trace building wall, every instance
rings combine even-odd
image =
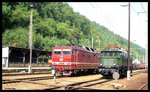
[[[9,47],[5,46],[7,47],[2,47],[2,67],[4,67],[8,68],[8,64],[9,54]]]
[[[2,67],[6,67],[7,68],[11,66],[12,67],[17,67],[17,66],[13,64],[17,64],[20,65],[20,63],[22,67],[22,65],[24,66],[30,62],[30,53],[29,49],[25,48],[14,47],[3,45],[2,46]],[[40,62],[41,61],[42,61],[41,59],[37,59],[41,54],[42,55],[46,55],[46,58],[44,59],[44,63],[48,63],[48,58],[51,54],[51,52],[42,51],[38,50],[34,50],[33,48],[32,53],[32,64],[37,64],[37,66]],[[25,54],[25,62],[23,62],[24,58],[23,60],[24,56]],[[37,60],[38,60],[38,64],[37,62]]]

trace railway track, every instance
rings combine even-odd
[[[88,89],[93,90],[98,90],[100,89],[95,89],[89,88],[87,87],[93,86],[99,84],[101,84],[112,81],[112,79],[104,79],[103,77],[101,78],[88,81],[80,82],[68,85],[67,85],[62,89],[67,90],[74,90],[81,89],[85,89],[88,90],[86,89],[90,90]]]
[[[147,82],[138,89],[140,90],[148,90],[148,82]]]
[[[93,86],[99,84],[104,84],[102,83],[113,81],[112,79],[107,79],[104,77],[102,77],[100,78],[88,81],[80,82],[67,85],[63,86],[59,86],[55,88],[51,88],[54,89],[62,88],[60,89],[62,90],[101,90],[99,88],[97,89],[90,88],[88,87]],[[132,74],[132,75],[136,75],[140,73],[143,73],[145,71],[137,71],[133,73]],[[44,89],[47,90],[49,89]]]
[[[51,70],[50,72],[43,72],[31,73],[20,73],[8,74],[10,73],[6,74],[2,74],[2,76],[14,76],[27,75],[33,75],[46,74],[51,74]]]
[[[48,80],[48,79],[53,79],[53,76],[31,77],[31,78],[18,78],[18,79],[2,79],[2,84],[8,84],[8,83],[17,83],[17,82],[23,82],[28,80],[28,81],[39,81],[39,80]],[[57,76],[57,78],[63,78],[67,76]],[[32,75],[32,74],[28,74],[28,76]],[[40,74],[45,74],[45,73],[40,73]],[[13,74],[17,76],[18,74]],[[84,75],[79,75],[79,76],[84,76]],[[11,76],[12,74],[8,75]],[[51,74],[51,73],[48,73],[48,74]],[[33,74],[34,76],[35,74]],[[71,78],[71,75],[70,78]],[[46,74],[47,74],[47,73]],[[19,75],[20,75],[20,74]],[[25,74],[26,75],[26,74]],[[89,74],[90,75],[90,74]]]
[[[54,89],[69,90],[84,89],[90,90],[89,89],[88,87],[91,86],[98,84],[100,84],[113,80],[111,79],[106,79],[102,77],[103,78],[100,78],[92,80],[85,81],[71,84],[63,86],[61,86],[51,85],[52,88],[48,88],[50,89]],[[16,83],[23,82],[32,83],[36,84],[45,85],[47,86],[47,84],[45,84],[37,83],[36,81],[44,80],[53,79],[53,76],[44,76],[40,77],[36,77],[26,78],[10,79],[4,79],[2,80],[2,84]],[[133,72],[132,75],[134,75],[144,72],[142,71],[135,71],[137,72]],[[62,78],[66,76],[64,76],[57,76],[57,78]],[[97,90],[95,89],[90,89],[93,90]],[[80,75],[83,76],[85,75]],[[49,89],[44,89],[47,90]],[[74,78],[73,76],[72,78]]]
[[[57,84],[52,86],[52,87],[45,89],[43,90],[75,90],[79,89],[90,90],[100,90],[98,89],[88,88],[91,86],[97,85],[98,84],[102,84],[110,81],[114,81],[111,79],[106,79],[102,77],[100,78],[94,79],[92,80],[88,80],[80,82],[78,82],[66,85],[57,85]]]
[[[2,76],[14,76],[27,75],[32,75],[45,74],[51,74],[51,71],[45,72],[41,71],[41,72],[27,73],[28,72],[22,73],[10,72],[9,72],[5,74],[3,72]],[[138,71],[139,74],[140,73],[145,72],[143,71]],[[135,73],[134,72],[130,75],[132,75],[136,74],[138,72]]]
[[[2,80],[2,84],[14,83],[28,81],[26,80],[31,81],[45,80],[52,79],[52,76],[47,76],[45,77],[37,77],[27,78],[13,79],[8,79]]]
[[[4,79],[2,80],[2,84],[15,83],[20,82],[31,81],[35,81],[44,80],[53,79],[53,76],[44,76],[40,77],[37,77],[25,78],[11,79]],[[63,77],[62,78],[65,76],[57,76],[57,78]]]

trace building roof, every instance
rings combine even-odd
[[[12,46],[2,45],[2,48],[8,47],[14,49],[19,49],[30,50],[30,48],[17,47]],[[46,51],[38,49],[33,49],[31,50],[37,51],[46,52],[50,52],[51,54],[51,51]]]

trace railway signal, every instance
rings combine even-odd
[[[52,73],[54,77],[54,82],[56,85],[56,71],[55,66],[53,70],[52,68]]]

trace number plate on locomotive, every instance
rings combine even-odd
[[[63,62],[59,62],[58,65],[64,65],[64,63]]]

